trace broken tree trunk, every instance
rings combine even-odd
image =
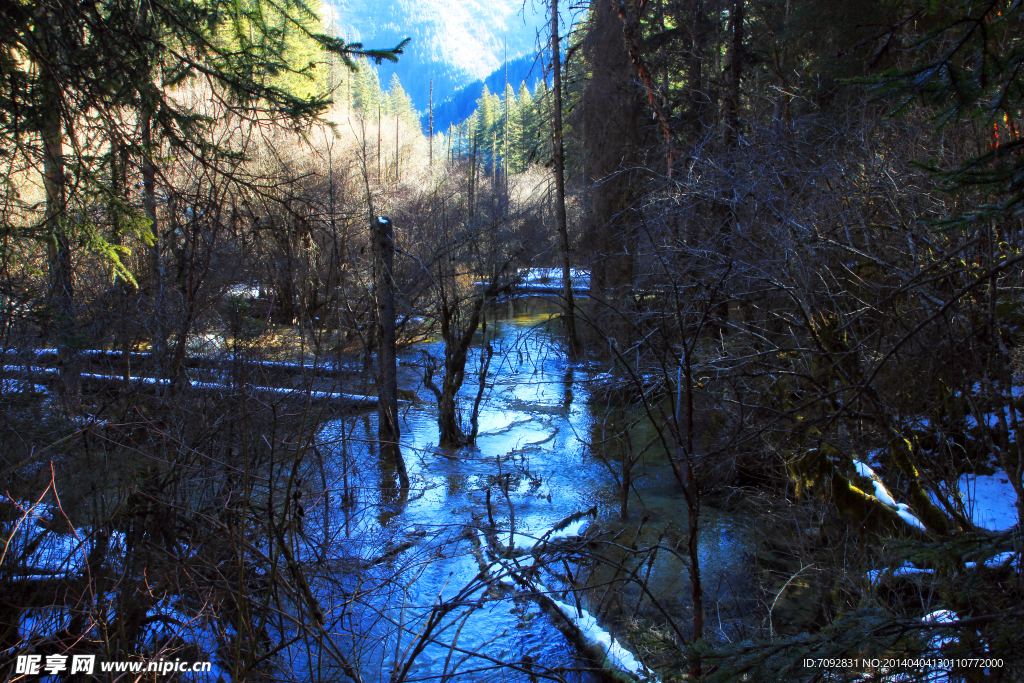
[[[399,443],[400,435],[397,390],[396,325],[395,292],[393,273],[394,249],[392,223],[386,216],[374,216],[373,221],[374,274],[374,293],[376,300],[377,324],[377,381],[379,421],[378,430],[382,458],[397,470],[401,488],[406,491],[409,487],[409,480]]]

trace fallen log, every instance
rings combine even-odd
[[[243,385],[244,389],[225,384],[208,382],[191,382],[187,390],[203,394],[222,396],[226,394],[243,394],[266,398],[270,400],[293,399],[299,401],[308,401],[315,405],[326,405],[346,409],[367,409],[377,407],[378,397],[337,392],[331,392],[259,386],[248,384]]]
[[[270,402],[287,399],[346,410],[376,408],[377,397],[337,392],[332,392],[261,386],[249,384],[239,385],[194,381],[179,386],[184,391],[204,395],[221,397],[243,395],[261,398]],[[60,369],[44,367],[4,365],[2,371],[4,375],[37,381],[54,381],[59,377]],[[101,391],[125,385],[125,378],[121,376],[86,373],[80,373],[78,377],[81,387],[89,391]],[[171,388],[173,384],[171,379],[146,377],[129,377],[127,382],[132,389],[161,393]]]
[[[255,360],[227,357],[188,356],[184,361],[186,368],[205,370],[231,371],[240,366],[249,372],[262,371],[272,374],[302,375],[312,373],[318,376],[337,376],[361,371],[348,368],[335,362],[323,360],[298,362]],[[58,349],[7,349],[3,352],[9,361],[48,364],[56,363],[59,359]],[[104,361],[117,362],[123,358],[123,352],[119,350],[85,349],[74,352],[78,357],[100,364]],[[141,352],[129,352],[129,360],[132,366],[144,366],[155,367],[157,360],[153,353]]]
[[[555,625],[579,652],[597,664],[601,675],[606,679],[615,683],[635,683],[639,681],[658,681],[655,673],[639,661],[635,656],[599,625],[596,618],[580,606],[571,605],[551,597],[555,594],[534,578],[539,565],[539,555],[551,549],[549,544],[567,538],[579,536],[583,531],[586,518],[596,514],[596,508],[571,514],[538,538],[527,537],[526,543],[511,541],[512,554],[517,550],[527,550],[530,554],[509,557],[509,547],[489,539],[482,529],[478,531],[475,554],[484,572],[489,572],[492,567],[498,566],[502,569],[497,581],[506,588],[518,591],[520,595],[534,600],[542,610],[551,617]],[[489,549],[490,563],[483,558],[484,548]]]

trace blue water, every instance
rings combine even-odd
[[[324,609],[333,645],[366,680],[531,680],[528,671],[581,666],[573,647],[531,599],[496,583],[496,567],[482,573],[477,529],[488,526],[487,491],[499,541],[507,545],[510,532],[538,536],[571,514],[597,506],[597,518],[589,532],[618,545],[636,536],[639,546],[659,540],[685,554],[685,507],[663,455],[653,448],[635,468],[629,519],[620,521],[617,475],[621,467],[621,441],[601,443],[614,418],[587,402],[589,378],[607,368],[567,363],[547,322],[553,310],[534,303],[503,319],[489,321],[487,338],[495,348],[479,419],[479,434],[475,448],[440,449],[432,394],[419,381],[423,350],[440,355],[440,342],[427,343],[400,355],[400,387],[415,389],[422,401],[401,408],[402,449],[413,486],[407,497],[381,491],[381,482],[391,477],[376,453],[376,414],[350,416],[330,422],[318,436],[326,459],[323,491],[307,515],[310,547],[327,548],[328,566],[313,587]],[[616,616],[634,609],[640,591],[625,585],[610,591],[602,584],[615,573],[576,554],[552,562],[534,575],[537,583],[553,591],[566,590],[571,578],[581,605],[597,614],[604,627],[622,637]],[[745,521],[707,507],[702,511],[701,562],[705,584],[724,597],[741,578],[741,562],[751,545]],[[651,589],[682,623],[687,620],[688,573],[681,559],[669,552],[659,552],[649,569]],[[479,344],[468,364],[462,392],[465,428],[478,386]],[[634,449],[648,442],[653,431],[642,423],[632,429]],[[320,667],[340,657],[329,652],[313,654]],[[638,616],[654,615],[649,604],[641,603]],[[569,672],[569,680],[588,680],[587,675]],[[632,561],[628,547],[615,561]]]

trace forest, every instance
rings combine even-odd
[[[576,683],[775,681],[1024,681],[1024,537],[1024,140],[1024,4],[1016,0],[595,0],[568,7],[549,0],[531,75],[507,67],[500,91],[484,84],[472,116],[452,123],[466,96],[417,110],[396,75],[383,87],[375,65],[402,60],[415,36],[386,46],[337,38],[319,0],[2,0],[0,33],[0,676],[9,681],[492,681]]]

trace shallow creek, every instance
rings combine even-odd
[[[375,445],[376,413],[334,420],[319,434],[325,456],[327,491],[317,511],[309,513],[311,538],[326,539],[336,579],[315,585],[337,645],[365,680],[530,680],[529,669],[580,667],[577,652],[532,599],[481,574],[480,528],[488,526],[488,490],[499,541],[508,545],[511,526],[519,540],[539,537],[567,516],[596,507],[597,515],[586,535],[598,534],[624,549],[618,560],[627,560],[630,544],[676,546],[685,555],[685,506],[661,450],[653,448],[635,468],[627,521],[620,520],[617,475],[622,459],[601,434],[619,417],[588,403],[588,387],[602,367],[567,363],[552,338],[548,320],[555,310],[540,300],[520,300],[502,316],[488,321],[487,338],[495,350],[480,411],[476,447],[453,450],[439,449],[433,397],[418,379],[423,351],[441,355],[440,342],[429,342],[400,356],[400,386],[414,389],[421,400],[402,407],[402,446],[413,487],[406,500],[378,493],[383,473]],[[728,624],[747,598],[744,559],[752,550],[747,521],[707,505],[702,509],[700,551],[709,626],[732,638]],[[547,564],[534,577],[557,598],[591,611],[625,648],[636,651],[619,627],[621,617],[657,615],[646,599],[637,607],[638,587],[607,588],[615,572],[578,559]],[[659,552],[648,566],[650,591],[681,624],[685,624],[690,582],[685,564],[669,552]],[[475,395],[482,337],[479,333],[462,392],[463,421],[466,425]],[[641,423],[631,437],[636,449],[649,441],[654,431]],[[569,679],[590,680],[589,675],[567,672]],[[501,574],[499,566],[493,564],[489,574]],[[570,580],[577,590],[564,594]]]

